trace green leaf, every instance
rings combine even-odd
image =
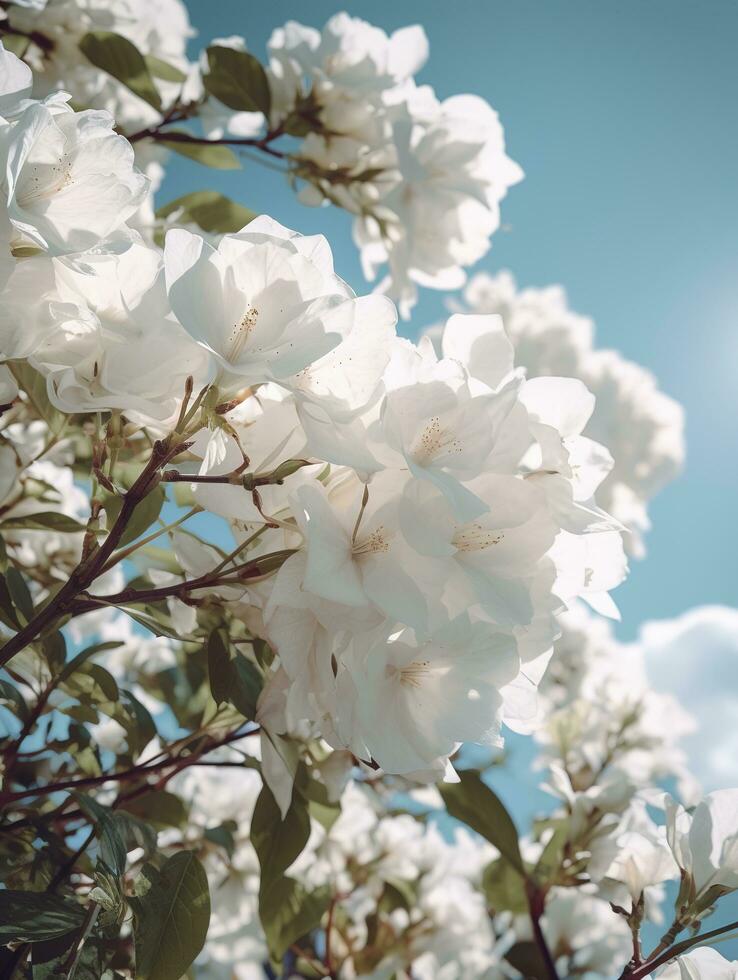
[[[226,638],[222,630],[216,629],[210,633],[207,643],[208,670],[210,689],[216,705],[220,705],[228,702],[231,694],[232,672],[231,661]]]
[[[98,664],[89,662],[83,664],[75,670],[74,674],[65,680],[59,685],[64,691],[80,701],[84,707],[103,706],[117,702],[119,695],[119,690],[116,682],[112,675],[104,668]],[[68,707],[61,706],[59,710],[66,712]]]
[[[52,405],[48,397],[47,381],[45,377],[29,365],[27,361],[11,361],[9,366],[18,384],[25,392],[36,414],[47,423],[51,432],[54,437],[60,433],[67,423],[67,416]]]
[[[3,624],[11,629],[17,631],[22,627],[10,593],[5,576],[0,573],[0,620]]]
[[[152,826],[132,814],[122,810],[115,810],[112,815],[119,833],[124,840],[127,852],[139,846],[144,852],[144,857],[148,859],[156,852],[157,840],[157,833]]]
[[[157,733],[156,725],[148,709],[128,690],[120,689],[119,706],[121,710],[115,712],[114,717],[126,730],[129,750],[136,755],[140,754]]]
[[[25,720],[28,716],[28,708],[23,697],[13,684],[7,681],[0,680],[0,701],[4,701],[9,705],[15,705],[15,712],[21,720]]]
[[[135,508],[119,541],[120,547],[130,544],[147,531],[150,526],[157,520],[165,500],[165,494],[162,486],[155,486],[140,502]],[[120,512],[122,505],[122,497],[109,495],[102,504],[108,519],[108,528],[112,527]]]
[[[209,73],[203,76],[203,83],[207,92],[230,108],[239,111],[259,111],[268,117],[271,106],[271,93],[267,76],[261,63],[250,53],[223,46],[214,45],[207,49]]]
[[[180,827],[187,819],[187,809],[181,799],[176,795],[165,790],[154,790],[141,796],[124,802],[121,807],[138,818],[148,822],[157,827]]]
[[[41,642],[43,653],[52,675],[56,676],[63,667],[67,658],[66,640],[63,634],[58,630],[45,635]]]
[[[298,794],[294,794],[290,807],[282,821],[279,808],[270,789],[265,785],[262,789],[256,803],[252,817],[250,837],[257,854],[261,870],[261,889],[266,893],[276,879],[281,877],[285,871],[302,851],[308,840],[310,833],[310,822],[306,804]]]
[[[94,644],[86,648],[65,664],[57,679],[57,684],[62,684],[66,681],[92,657],[98,653],[117,648],[124,644],[120,641],[105,641],[100,643]]]
[[[181,212],[178,219],[182,223],[195,223],[204,231],[212,233],[225,234],[239,231],[257,216],[255,212],[215,191],[204,190],[187,194],[172,201],[157,210],[157,217],[166,218],[177,212]],[[179,484],[174,487],[176,492],[182,486],[188,486]],[[185,502],[179,506],[188,506]]]
[[[240,161],[233,151],[227,146],[215,143],[201,143],[184,141],[160,139],[157,144],[165,147],[200,164],[220,170],[230,170],[241,169]],[[171,129],[167,132],[183,132],[185,131]]]
[[[0,944],[12,942],[33,942],[57,938],[80,928],[85,920],[85,910],[80,904],[46,893],[28,892],[2,889],[0,893]]]
[[[512,946],[505,955],[508,962],[526,978],[532,978],[532,980],[544,980],[549,974],[547,966],[536,943],[531,941],[521,941]]]
[[[290,877],[282,877],[272,885],[267,895],[263,897],[260,903],[260,915],[271,955],[277,960],[281,960],[289,947],[302,937],[320,925],[321,920],[329,905],[331,896],[329,887],[322,887],[313,892],[309,892],[299,883]]]
[[[232,686],[230,700],[236,709],[248,720],[255,720],[258,700],[263,684],[261,675],[256,667],[240,653],[236,654],[231,664]]]
[[[104,31],[96,31],[85,34],[79,42],[79,48],[91,63],[111,75],[122,83],[136,95],[157,109],[162,109],[161,97],[150,74],[149,68],[143,56],[133,43],[126,38],[112,32]]]
[[[222,824],[212,828],[205,829],[203,835],[206,840],[224,849],[229,858],[234,855],[236,843],[234,835],[238,828],[236,821],[228,820]]]
[[[382,911],[390,913],[398,909],[411,910],[416,906],[417,902],[416,890],[410,882],[399,879],[389,879],[385,881],[383,891],[377,907]]]
[[[51,530],[61,533],[76,533],[86,531],[85,525],[65,514],[51,511],[22,516],[5,518],[0,525],[0,531],[17,530]]]
[[[559,825],[555,826],[539,858],[534,871],[536,878],[540,881],[547,882],[549,878],[557,873],[561,866],[564,849],[568,836],[568,828],[563,820]]]
[[[228,637],[223,630],[217,629],[210,633],[207,645],[208,667],[210,687],[213,698],[218,705],[229,702],[249,721],[255,718],[258,699],[263,685],[262,677],[256,666],[240,653],[231,658],[228,647]]]
[[[526,873],[519,847],[517,830],[505,806],[493,791],[483,782],[478,773],[468,770],[458,772],[460,783],[443,783],[439,787],[449,814],[461,821],[484,837],[497,848],[502,856],[522,875]]]
[[[109,870],[118,876],[123,875],[126,866],[127,854],[126,848],[113,817],[113,813],[90,796],[80,793],[73,794],[81,808],[95,824],[96,834],[100,841],[100,857]]]
[[[210,898],[206,873],[193,852],[183,851],[167,859],[159,871],[152,865],[145,865],[135,886],[137,897],[128,899],[134,912],[134,930],[137,980],[180,980],[203,947],[210,919]]]
[[[500,858],[493,861],[485,867],[482,878],[482,886],[488,907],[497,912],[507,911],[517,914],[522,914],[527,911],[528,905],[524,880],[515,868],[506,859]]]
[[[151,54],[144,55],[144,60],[151,76],[167,81],[175,83],[181,83],[185,81],[187,76],[180,69],[161,59]]]
[[[22,59],[31,43],[31,39],[25,36],[12,34],[5,34],[1,40],[6,51],[10,51],[18,57]]]
[[[5,579],[7,586],[13,605],[25,624],[29,622],[33,617],[34,609],[32,597],[24,578],[18,570],[11,565],[6,572]]]

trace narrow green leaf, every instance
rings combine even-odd
[[[520,853],[517,830],[505,806],[497,796],[482,780],[476,772],[468,770],[459,772],[460,783],[441,783],[439,788],[449,813],[483,836],[499,850],[501,854],[521,875],[525,875],[525,867]]]
[[[20,629],[21,625],[19,617],[13,603],[6,579],[5,574],[0,574],[0,621],[9,628],[16,631]]]
[[[267,76],[261,63],[250,53],[223,46],[215,45],[207,49],[209,72],[202,79],[207,92],[230,108],[239,111],[259,111],[268,117],[271,106],[271,93]]]
[[[14,566],[10,566],[6,572],[5,579],[9,593],[16,611],[18,612],[24,623],[28,623],[33,618],[34,610],[32,597],[24,578],[21,574]]]
[[[95,824],[96,834],[100,841],[100,855],[103,862],[112,873],[120,877],[124,872],[127,858],[127,853],[125,845],[114,820],[112,811],[98,803],[92,796],[76,792],[74,795],[81,808]]]
[[[157,109],[161,109],[161,97],[155,85],[144,57],[134,44],[126,38],[112,32],[104,31],[96,31],[85,34],[79,42],[79,48],[91,63],[114,77],[121,82],[135,94]]]
[[[229,702],[232,689],[232,666],[226,638],[222,630],[216,629],[211,632],[208,638],[207,645],[208,670],[210,689],[214,700],[217,705]]]
[[[14,712],[21,720],[25,720],[28,716],[28,707],[23,697],[13,684],[7,681],[0,680],[0,701],[6,702],[6,704],[14,706]]]
[[[51,672],[53,676],[56,676],[65,664],[67,657],[66,639],[59,629],[44,636],[41,643],[44,656]]]
[[[76,533],[85,531],[85,525],[65,514],[51,511],[3,519],[0,525],[0,531],[19,530],[51,530],[61,533]]]
[[[116,712],[113,716],[126,730],[129,750],[136,755],[140,754],[157,733],[156,725],[148,709],[128,690],[120,689],[118,703],[121,710]]]
[[[201,143],[172,140],[159,140],[158,144],[205,166],[220,170],[230,170],[241,169],[240,161],[233,151],[227,146],[213,143]],[[169,130],[169,132],[176,132],[176,130]]]
[[[183,851],[167,859],[159,871],[152,865],[145,865],[136,884],[137,897],[129,899],[134,912],[134,930],[137,980],[180,980],[203,947],[210,919],[210,898],[206,873],[193,852]]]
[[[172,201],[157,210],[157,217],[166,218],[180,211],[178,219],[181,223],[195,223],[204,231],[212,233],[225,234],[239,231],[257,216],[255,212],[215,191],[204,190],[187,194]],[[183,486],[188,485],[179,484],[175,486],[175,492]],[[185,502],[179,506],[188,506]]]
[[[84,908],[76,903],[50,894],[2,889],[0,893],[0,944],[12,942],[33,942],[57,938],[80,928],[85,918]]]
[[[119,833],[124,841],[127,852],[139,846],[144,852],[144,857],[147,859],[153,855],[156,850],[157,842],[157,833],[153,827],[133,814],[120,809],[113,812],[112,816]]]
[[[230,701],[239,712],[248,720],[255,720],[258,700],[263,686],[263,679],[257,668],[242,654],[236,653],[231,665],[232,689],[230,695]]]
[[[56,681],[61,684],[69,678],[89,660],[93,656],[97,654],[108,650],[117,648],[124,644],[120,641],[104,641],[90,646],[86,648],[65,664]]]

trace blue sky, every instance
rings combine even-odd
[[[270,30],[291,18],[319,27],[340,8],[389,30],[422,22],[430,39],[431,57],[418,80],[432,84],[441,98],[468,91],[485,97],[501,114],[510,155],[523,166],[527,178],[503,201],[503,226],[479,269],[511,269],[521,285],[564,284],[573,309],[595,318],[599,346],[615,348],[655,373],[664,389],[686,407],[688,459],[684,474],[652,503],[647,560],[633,563],[630,580],[615,593],[624,618],[617,630],[622,639],[634,639],[643,621],[672,617],[702,603],[738,605],[738,523],[732,514],[738,483],[738,236],[738,147],[736,47],[738,40],[738,4],[708,0],[623,0],[595,3],[590,0],[470,0],[454,4],[414,0],[335,3],[274,0],[268,4],[230,0],[188,0],[191,18],[199,33],[191,51],[220,35],[241,34],[256,55],[263,58]],[[280,176],[246,160],[241,172],[214,172],[175,158],[158,200],[163,203],[192,189],[214,188],[305,233],[324,232],[332,244],[338,271],[359,292],[366,289],[345,213],[301,207]],[[545,799],[535,788],[538,779],[527,771],[533,747],[524,740],[511,740],[513,767],[495,774],[495,785],[523,825]],[[405,333],[411,336],[443,314],[443,295],[426,290]],[[700,650],[691,648],[692,686],[720,688],[720,661],[710,660],[710,677],[693,667]]]

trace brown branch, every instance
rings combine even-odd
[[[528,881],[526,885],[526,893],[533,932],[535,942],[539,950],[547,972],[548,980],[560,980],[553,957],[549,948],[540,922],[545,906],[545,893],[536,887],[532,882]]]
[[[19,652],[24,649],[71,607],[76,597],[94,582],[117,546],[136,507],[159,482],[159,470],[171,459],[188,447],[188,442],[172,446],[171,441],[167,439],[155,443],[151,457],[139,476],[124,496],[120,512],[104,541],[92,554],[82,560],[62,587],[30,622],[0,648],[0,667],[4,666]]]
[[[627,967],[621,976],[621,980],[644,980],[656,969],[688,951],[695,946],[705,944],[708,940],[713,939],[728,932],[738,929],[738,920],[703,934],[699,934],[689,939],[683,941],[673,946],[654,958],[654,954],[641,966],[637,970],[629,971]]]
[[[33,796],[45,795],[66,790],[75,790],[94,787],[110,782],[125,782],[145,778],[152,773],[159,772],[171,766],[179,767],[177,770],[198,764],[200,758],[212,751],[259,732],[260,728],[256,727],[246,732],[241,731],[241,725],[238,730],[219,740],[209,740],[201,750],[191,756],[177,757],[168,757],[155,763],[137,766],[114,773],[108,773],[97,776],[63,780],[40,787],[35,787],[28,789],[0,794],[0,806]],[[75,811],[70,811],[66,817],[71,817]]]
[[[150,127],[126,137],[131,144],[144,139],[150,139],[156,142],[177,143],[192,145],[214,146],[221,145],[240,147],[251,147],[281,160],[287,159],[289,155],[268,145],[282,133],[277,131],[262,138],[232,138],[226,137],[214,139],[205,138],[182,132],[169,132],[163,131],[158,127]]]

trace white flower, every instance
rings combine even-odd
[[[409,773],[433,769],[438,760],[450,755],[459,741],[499,740],[499,710],[503,701],[499,690],[516,675],[519,665],[515,643],[509,635],[459,621],[427,642],[418,644],[409,632],[362,642],[355,639],[353,647],[342,656],[346,669],[339,677],[339,712],[338,727],[345,744],[361,759],[373,759],[388,771]]]
[[[697,898],[713,887],[729,892],[738,888],[738,789],[725,789],[709,794],[690,812],[668,798],[666,803],[667,839],[679,867],[693,878]]]
[[[734,980],[738,975],[738,963],[734,961],[727,961],[716,949],[709,947],[698,947],[681,956],[658,972],[655,976],[660,980]]]
[[[7,119],[11,118],[17,114],[26,99],[30,97],[33,80],[31,69],[14,54],[6,50],[0,41],[0,117]]]
[[[274,31],[269,41],[273,123],[277,124],[294,110],[301,100],[309,98],[321,127],[329,134],[349,136],[371,142],[375,141],[378,111],[383,94],[402,83],[420,69],[427,58],[428,45],[424,30],[418,25],[398,30],[391,35],[359,18],[340,12],[329,20],[321,32],[292,21]]]
[[[496,113],[482,98],[461,94],[429,107],[424,99],[421,111],[414,114],[412,101],[394,111],[392,136],[397,155],[396,178],[392,189],[383,194],[373,212],[356,220],[355,238],[360,248],[365,275],[372,280],[385,262],[390,272],[380,287],[399,302],[401,313],[405,318],[416,301],[418,285],[439,289],[459,288],[465,280],[464,268],[480,259],[489,249],[491,236],[499,226],[499,204],[510,186],[522,179],[522,171],[505,153],[503,130]]]
[[[132,146],[113,131],[114,119],[106,113],[94,111],[74,112],[65,105],[32,104],[20,116],[9,132],[3,188],[7,210],[3,221],[5,238],[12,250],[37,249],[56,256],[79,252],[112,240],[127,242],[131,236],[124,224],[144,199],[148,182],[134,167]]]
[[[141,245],[133,245],[120,256],[101,254],[87,256],[82,270],[54,260],[55,288],[38,314],[39,322],[46,325],[46,337],[33,353],[33,364],[47,376],[50,399],[63,411],[75,412],[116,408],[145,421],[165,421],[175,415],[189,375],[193,377],[200,388],[207,379],[207,357],[173,319],[167,301],[159,252]]]
[[[180,229],[167,233],[164,258],[168,293],[175,313],[186,330],[210,353],[219,370],[219,384],[235,388],[274,380],[284,384],[337,346],[352,329],[364,305],[375,308],[372,298],[357,298],[334,273],[330,249],[322,236],[302,237],[261,216],[236,235],[224,236],[216,251],[200,237]]]
[[[338,486],[331,497],[318,483],[302,485],[296,492],[293,508],[305,539],[307,563],[301,589],[333,602],[354,607],[365,607],[373,604],[389,617],[419,629],[427,628],[427,601],[412,576],[413,566],[419,560],[406,543],[399,526],[399,509],[402,484],[392,475],[381,476],[365,489],[356,481]]]
[[[649,499],[678,474],[684,462],[684,418],[681,406],[659,390],[652,374],[613,351],[595,349],[593,321],[570,310],[564,290],[558,286],[518,290],[511,273],[503,272],[493,277],[482,272],[471,279],[464,292],[465,306],[475,314],[500,314],[507,334],[514,346],[516,363],[525,368],[529,377],[564,376],[581,379],[596,399],[594,409],[583,433],[608,448],[613,461],[598,494],[599,504],[632,531],[625,538],[626,548],[640,558],[644,553],[642,534],[649,529],[647,506]],[[440,326],[430,329],[431,336],[440,337]]]
[[[454,385],[439,380],[412,384],[389,391],[382,405],[380,423],[381,431],[374,427],[377,442],[381,439],[388,466],[400,466],[407,469],[415,478],[429,481],[447,497],[458,520],[473,520],[489,508],[465,483],[496,467],[495,454],[500,455],[508,450],[512,426],[508,428],[505,423],[516,402],[515,386],[494,394],[473,395],[466,384]],[[522,457],[528,447],[525,441],[512,447]]]

